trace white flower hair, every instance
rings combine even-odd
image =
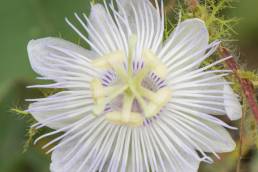
[[[88,37],[67,19],[66,20],[71,27],[92,49],[88,50],[59,38],[45,38],[30,41],[28,45],[28,53],[31,65],[34,71],[41,75],[38,79],[53,80],[51,84],[30,86],[34,88],[59,88],[63,90],[49,97],[27,100],[32,102],[27,110],[39,122],[32,126],[38,129],[46,126],[55,130],[39,137],[35,142],[49,136],[58,135],[55,139],[46,144],[43,148],[50,147],[48,153],[52,152],[52,162],[50,168],[52,172],[93,172],[97,171],[112,172],[142,172],[146,171],[169,172],[194,172],[198,170],[199,163],[203,161],[209,163],[213,161],[207,153],[211,152],[219,158],[217,153],[233,151],[236,145],[225,128],[232,128],[216,116],[221,115],[227,115],[232,121],[241,118],[241,105],[228,83],[223,77],[229,74],[230,70],[211,70],[212,67],[231,57],[220,60],[202,67],[202,62],[215,52],[221,42],[217,41],[209,43],[209,35],[204,22],[199,19],[189,19],[179,23],[167,40],[163,41],[164,29],[164,20],[163,1],[153,4],[147,0],[117,0],[115,4],[107,4],[104,0],[104,5],[98,4],[92,5],[90,16],[74,14],[83,28],[88,33]]]

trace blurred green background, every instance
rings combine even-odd
[[[26,133],[29,126],[27,120],[9,111],[14,107],[26,108],[26,104],[24,103],[24,99],[34,96],[33,91],[24,88],[35,81],[35,75],[31,69],[27,57],[26,46],[29,40],[31,39],[49,36],[60,36],[73,42],[77,42],[78,38],[71,30],[64,21],[65,16],[73,18],[73,12],[84,12],[88,14],[90,7],[89,0],[0,0],[0,79],[0,172],[48,172],[50,159],[43,152],[38,145],[31,146],[26,153],[22,153],[24,144],[26,141]],[[236,7],[228,10],[228,15],[240,17],[243,18],[237,28],[239,33],[238,38],[240,40],[239,44],[241,55],[241,62],[246,65],[249,69],[257,69],[258,63],[258,0],[243,0],[236,3]],[[243,172],[258,172],[258,154],[252,156],[252,159],[247,162],[253,164],[247,167],[243,167]],[[224,168],[215,163],[211,168],[217,172],[228,172],[233,169]],[[201,171],[209,172],[204,166]],[[229,164],[234,162],[228,162]]]

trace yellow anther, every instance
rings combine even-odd
[[[106,104],[105,99],[101,99],[98,101],[99,102],[95,104],[93,108],[93,114],[97,116],[103,113],[105,109],[105,102]]]
[[[93,97],[96,102],[98,100],[96,99],[102,98],[106,95],[105,94],[104,88],[100,80],[96,79],[93,79],[90,84],[90,85],[92,92]]]
[[[141,115],[140,113],[132,112],[131,111],[130,118],[127,124],[132,127],[137,127],[143,125],[144,119]]]
[[[92,64],[95,66],[99,68],[105,69],[109,69],[115,66],[116,65],[120,65],[124,62],[125,58],[125,56],[123,52],[121,51],[115,51],[117,52],[110,53],[96,59],[92,61]]]
[[[125,119],[121,113],[122,112],[115,111],[113,112],[107,113],[106,115],[106,119],[113,123],[113,124],[120,125],[127,125],[132,127],[136,127],[142,125],[144,120],[144,119],[139,113],[131,112],[129,116],[129,119]]]
[[[110,53],[101,57],[98,58],[92,62],[93,65],[98,68],[105,69],[113,69],[119,77],[121,79],[125,82],[127,79],[127,74],[125,70],[123,62],[124,64],[125,60],[125,56],[124,52],[120,51],[115,51],[117,52]]]
[[[98,115],[102,113],[104,111],[105,107],[105,91],[103,86],[100,80],[96,79],[92,79],[90,87],[91,85],[92,94],[93,100],[94,98],[95,105],[93,109],[93,113],[96,115]]]
[[[150,66],[150,67],[155,74],[162,78],[165,78],[166,77],[168,73],[168,69],[167,68],[151,50],[146,49],[145,51],[144,49],[143,56],[145,65],[148,66],[146,65]]]
[[[161,107],[160,106],[153,102],[149,102],[147,106],[148,106],[145,116],[147,118],[151,118],[158,114],[161,109]]]
[[[115,111],[111,112],[110,112],[106,114],[106,119],[114,124],[118,124],[116,125],[122,124],[121,117],[121,112]]]
[[[150,118],[156,115],[162,108],[163,107],[168,103],[171,97],[171,90],[168,88],[166,87],[161,89],[155,93],[151,93],[154,95],[148,97],[150,101],[147,106],[148,106],[147,111],[145,115],[146,118]]]

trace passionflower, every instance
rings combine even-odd
[[[225,128],[234,129],[216,116],[221,115],[227,115],[232,121],[241,118],[241,107],[237,97],[224,77],[229,74],[230,70],[212,70],[212,67],[231,57],[219,60],[205,66],[201,63],[215,52],[221,42],[217,41],[209,43],[209,35],[204,22],[199,19],[189,19],[179,23],[167,40],[163,41],[164,29],[164,19],[163,2],[153,4],[147,0],[117,0],[115,4],[107,4],[104,0],[104,5],[98,4],[92,5],[90,16],[74,14],[81,26],[81,30],[66,19],[71,28],[92,48],[88,50],[59,38],[45,38],[30,41],[28,45],[29,60],[34,71],[40,75],[39,79],[55,81],[54,83],[43,85],[34,85],[33,88],[47,88],[63,90],[48,97],[29,100],[33,101],[29,106],[28,110],[38,122],[31,127],[40,128],[46,126],[55,130],[39,137],[35,142],[49,136],[58,135],[42,148],[48,148],[48,153],[52,152],[52,161],[50,169],[54,172],[93,172],[97,171],[124,172],[164,171],[171,172],[193,172],[198,170],[200,162],[212,163],[211,153],[219,158],[218,153],[232,151],[235,147],[235,143]],[[83,31],[87,31],[87,37]]]

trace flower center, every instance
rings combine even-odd
[[[147,87],[143,83],[150,73],[154,73],[156,75],[160,78],[164,79],[167,74],[167,69],[165,65],[148,49],[144,50],[142,55],[143,59],[143,66],[136,73],[133,69],[132,55],[133,56],[136,43],[136,37],[131,35],[129,42],[129,54],[127,59],[123,51],[117,51],[106,55],[93,61],[93,65],[99,68],[106,70],[112,70],[115,72],[119,79],[115,84],[104,86],[100,79],[93,79],[91,82],[91,89],[95,104],[94,107],[93,112],[96,116],[102,114],[105,110],[106,105],[113,101],[119,97],[121,108],[117,110],[114,110],[105,114],[108,121],[120,125],[128,125],[134,127],[142,125],[145,119],[151,118],[158,114],[164,105],[165,106],[171,97],[171,90],[167,87],[163,87],[159,89],[154,91]],[[140,106],[140,110],[134,110],[134,106],[135,102]],[[124,65],[127,60],[127,67]]]

